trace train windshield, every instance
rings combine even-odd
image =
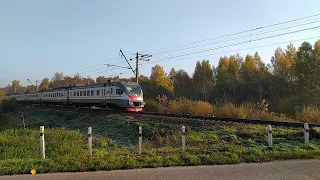
[[[140,95],[141,95],[141,89],[139,85],[135,84],[126,84],[125,86],[127,90],[128,90],[131,95],[137,95],[135,96]]]

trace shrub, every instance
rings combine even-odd
[[[144,111],[147,112],[159,112],[161,109],[161,105],[155,101],[153,100],[146,100],[145,103]]]
[[[320,123],[320,108],[312,106],[304,106],[302,110],[297,112],[296,115],[296,119],[301,122],[316,123]]]
[[[12,99],[7,100],[9,99],[4,99],[2,102],[1,109],[2,107],[2,112],[4,113],[9,112],[13,112],[17,110],[18,108],[18,104],[15,98],[10,98]]]
[[[312,90],[304,91],[299,94],[298,95],[286,98],[284,98],[280,101],[277,112],[279,112],[284,113],[288,115],[293,116],[296,114],[296,111],[302,111],[303,107],[306,106],[320,106],[320,89],[316,89]]]
[[[256,110],[258,111],[253,111],[249,112],[246,118],[250,119],[265,120],[276,120],[277,118],[275,114],[276,113],[270,112],[262,111]]]
[[[213,112],[213,107],[210,103],[201,101],[194,101],[183,98],[178,98],[180,99],[172,100],[168,107],[165,111],[168,113],[181,114],[202,115],[207,116],[211,116]]]
[[[246,118],[247,114],[252,110],[250,109],[245,106],[241,106],[237,107],[237,106],[231,103],[226,103],[221,107],[219,107],[215,109],[214,114],[215,116],[222,117],[240,118]]]
[[[213,112],[213,105],[209,104],[211,103],[200,101],[196,101],[193,106],[194,108],[194,114],[199,115],[212,116]]]
[[[178,98],[180,99],[172,100],[170,104],[166,110],[166,112],[170,113],[181,114],[194,114],[194,109],[193,102],[190,100],[183,98]]]

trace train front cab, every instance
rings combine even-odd
[[[143,111],[144,106],[145,104],[143,100],[143,93],[141,88],[138,84],[134,83],[125,83],[127,84],[123,84],[126,89],[128,97],[128,107],[126,107],[127,112],[128,111],[132,111],[137,112]]]

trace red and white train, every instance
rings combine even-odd
[[[89,107],[94,106],[103,108],[108,107],[112,109],[120,109],[128,111],[142,111],[145,104],[143,100],[143,92],[139,84],[131,82],[108,82],[108,83],[92,85],[84,86],[77,86],[62,88],[58,88],[46,90],[32,92],[20,93],[7,94],[7,99],[14,98],[19,102],[33,103],[42,104],[60,104],[68,106],[76,106]]]

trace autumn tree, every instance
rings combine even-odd
[[[192,80],[186,71],[182,70],[178,70],[175,75],[174,86],[174,95],[178,97],[186,97],[191,96],[191,90]]]
[[[240,67],[241,63],[240,58],[233,55],[229,57],[228,74],[229,78],[227,79],[232,80],[239,80]]]
[[[170,81],[170,80],[164,70],[162,66],[158,65],[154,65],[156,66],[152,68],[152,73],[151,71],[150,79],[155,85],[160,86],[161,86],[167,89],[168,91],[173,92],[174,88]]]
[[[193,76],[193,88],[202,95],[202,99],[205,100],[207,99],[208,92],[211,91],[212,87],[213,87],[214,83],[213,71],[209,62],[209,60],[203,60],[201,63],[198,61],[195,68]],[[198,100],[199,96],[198,98],[196,97]],[[196,95],[197,97],[197,94],[195,94]]]
[[[245,59],[243,63],[241,65],[241,79],[244,81],[251,81],[255,79],[256,69],[256,65],[254,59],[251,55],[248,54]]]
[[[63,86],[62,82],[63,78],[64,77],[62,71],[61,73],[57,72],[56,72],[53,77],[51,81],[52,82],[51,86],[53,86],[55,88]]]
[[[228,57],[224,56],[226,57],[221,58],[223,57],[220,58],[217,68],[217,83],[221,83],[227,81],[229,78],[229,62],[230,62],[228,58]],[[232,66],[230,70],[233,71]]]
[[[96,78],[96,83],[99,84],[106,83],[107,81],[106,77],[102,76],[100,76]]]
[[[39,90],[44,90],[48,89],[50,84],[49,79],[50,78],[45,77],[47,78],[43,78],[43,81],[42,79],[41,83],[39,87]]]
[[[20,85],[20,81],[16,80],[12,81],[12,86],[11,84],[12,90],[13,92],[17,92],[18,90],[21,86]]]
[[[169,77],[171,84],[173,84],[174,86],[176,79],[176,73],[177,73],[175,69],[173,67],[169,73]]]
[[[311,44],[307,42],[303,42],[301,46],[299,48],[297,54],[296,69],[296,73],[299,85],[301,90],[305,89],[305,88],[309,89],[313,89],[319,87],[319,80],[320,74],[318,74],[318,69],[320,65],[318,61],[314,58],[313,57],[314,53]]]
[[[2,101],[4,98],[5,100],[5,95],[3,91],[1,89],[0,94],[0,105]]]
[[[259,79],[269,74],[268,69],[265,64],[262,60],[259,54],[258,53],[257,51],[254,55],[254,60],[256,72],[255,75],[256,79]]]
[[[273,70],[273,74],[278,76],[282,78],[288,82],[292,82],[294,80],[295,76],[294,77],[295,65],[295,60],[296,54],[295,49],[292,44],[290,45],[289,45],[287,51],[286,49],[286,54],[281,48],[277,48],[275,51],[274,56],[272,56],[271,61],[272,66]]]

